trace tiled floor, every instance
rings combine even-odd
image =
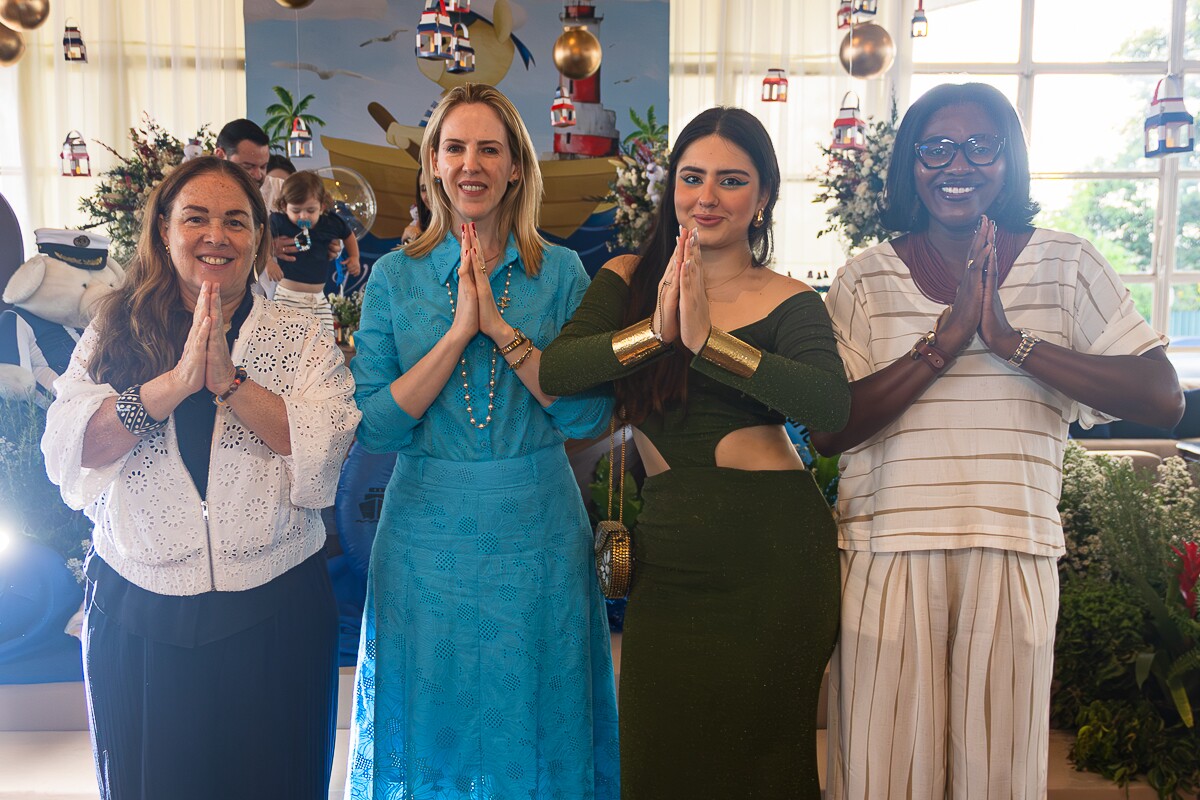
[[[94,800],[98,796],[86,723],[82,684],[76,683],[0,687],[0,800]],[[1128,794],[1094,775],[1074,771],[1066,758],[1072,737],[1062,732],[1052,732],[1050,748],[1049,800],[1153,800],[1155,794],[1145,785],[1132,786]],[[341,798],[345,772],[353,675],[351,669],[342,669],[337,738],[330,798]],[[823,773],[825,746],[825,730],[818,731],[817,744]],[[619,668],[620,635],[614,637],[614,660]]]

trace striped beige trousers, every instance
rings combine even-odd
[[[893,553],[842,551],[841,637],[830,667],[828,800],[1039,800],[1046,797],[1050,693],[1055,625],[1058,611],[1058,576],[1055,558],[984,548]]]
[[[304,292],[287,289],[278,285],[275,290],[274,299],[279,304],[302,311],[316,317],[330,334],[334,334],[334,317],[330,303],[322,292]]]

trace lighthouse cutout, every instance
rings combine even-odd
[[[616,112],[604,108],[601,103],[600,88],[601,68],[583,80],[572,80],[560,74],[560,86],[563,95],[570,98],[574,104],[576,124],[569,128],[555,129],[553,151],[557,158],[593,158],[613,156],[618,153],[619,134],[615,124]],[[560,17],[565,26],[584,26],[599,39],[599,27],[603,17],[596,16],[594,3],[567,3]]]

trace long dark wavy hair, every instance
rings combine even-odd
[[[119,391],[161,375],[175,366],[180,356],[190,328],[192,315],[183,304],[180,281],[160,232],[160,222],[170,220],[176,198],[184,186],[199,176],[217,173],[236,182],[249,199],[256,234],[262,235],[267,221],[267,211],[259,189],[243,168],[232,162],[208,155],[186,162],[175,168],[152,193],[145,208],[135,258],[127,270],[124,285],[101,300],[94,323],[99,337],[88,368],[93,382],[110,384]],[[254,259],[256,268],[250,270],[247,280],[247,291],[267,261],[269,245],[260,239]]]
[[[1002,92],[989,85],[980,83],[941,84],[922,95],[905,113],[896,134],[881,207],[881,222],[888,229],[900,232],[924,231],[929,225],[929,213],[917,195],[914,172],[916,160],[915,147],[930,118],[943,108],[972,104],[981,107],[997,126],[1005,141],[1003,156],[1005,163],[1003,189],[986,213],[1002,228],[1016,232],[1028,230],[1041,207],[1030,196],[1030,168],[1025,133],[1015,109]]]
[[[746,231],[753,267],[763,267],[771,261],[773,246],[773,210],[778,198],[781,180],[777,158],[770,136],[756,117],[741,108],[715,107],[703,112],[689,122],[675,142],[669,162],[663,193],[650,235],[638,254],[638,263],[630,283],[631,294],[624,321],[627,326],[651,316],[657,303],[657,287],[674,250],[679,224],[674,201],[677,172],[680,161],[692,143],[714,133],[740,149],[750,158],[758,174],[760,191],[766,191],[767,199],[762,208],[763,222],[750,224]],[[636,424],[653,412],[661,412],[677,402],[686,402],[687,374],[691,353],[678,343],[675,353],[615,383],[615,394],[628,419]]]

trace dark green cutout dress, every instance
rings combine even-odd
[[[750,426],[782,423],[786,417],[821,430],[837,430],[846,422],[850,394],[827,313],[817,293],[805,292],[786,299],[764,319],[730,333],[764,352],[754,376],[744,380],[698,357],[691,362],[687,405],[647,419],[639,426],[671,468],[645,481],[644,507],[634,531],[635,569],[625,620],[619,702],[623,799],[662,800],[666,798],[819,798],[815,729],[820,681],[836,637],[840,587],[835,522],[814,481],[806,471],[746,471],[715,466],[716,444],[731,431]],[[601,270],[571,321],[541,356],[541,388],[551,395],[573,394],[619,378],[640,367],[623,368],[612,351],[611,335],[620,328],[630,289],[614,271]]]

